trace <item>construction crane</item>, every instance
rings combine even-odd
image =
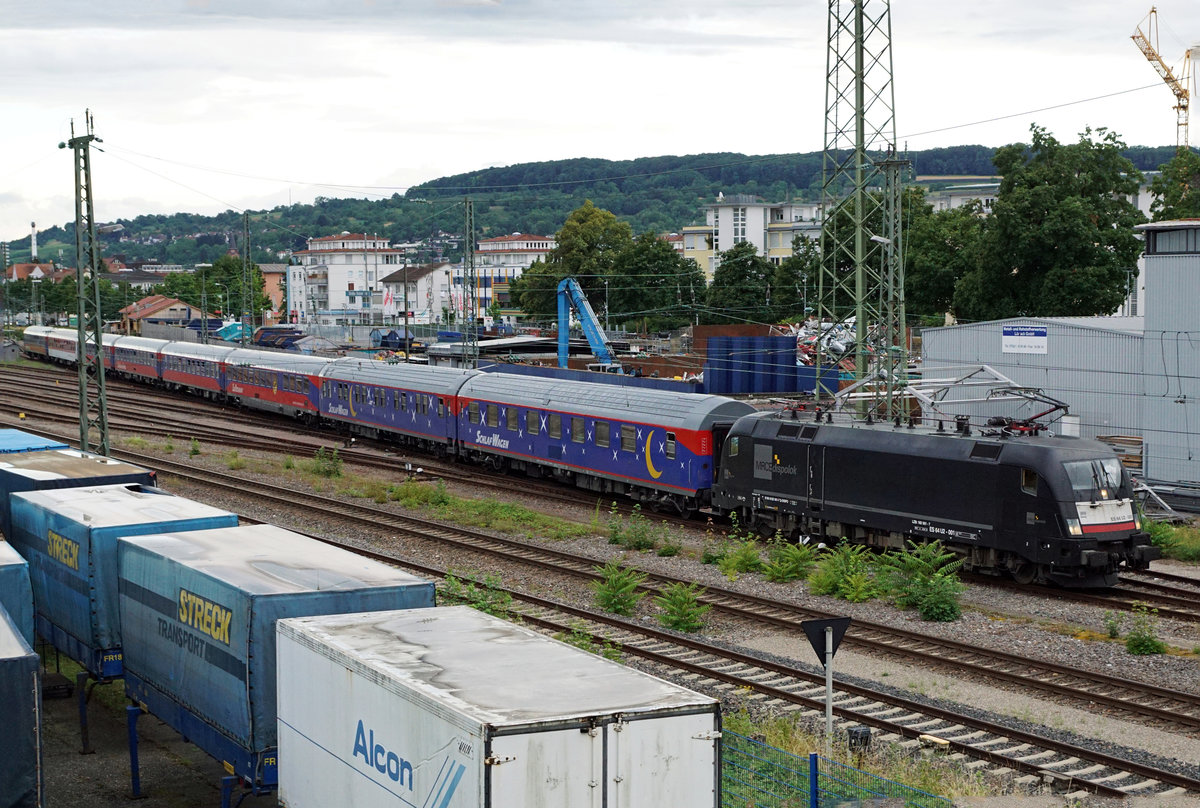
[[[1188,131],[1191,73],[1191,61],[1194,48],[1185,51],[1182,69],[1177,77],[1160,55],[1158,44],[1158,25],[1156,8],[1152,7],[1148,15],[1136,29],[1132,39],[1175,95],[1177,102],[1174,108],[1177,114],[1177,147],[1185,151],[1188,147]]]

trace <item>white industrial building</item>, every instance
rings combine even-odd
[[[368,324],[382,321],[384,299],[380,279],[403,265],[406,255],[405,249],[393,247],[386,238],[343,232],[337,235],[308,239],[308,248],[293,254],[300,264],[290,267],[287,277],[287,311],[292,322],[327,325]]]
[[[922,334],[923,373],[927,376],[948,375],[948,368],[984,364],[1023,386],[1040,388],[1051,397],[1066,402],[1079,418],[1080,434],[1085,437],[1121,437],[1140,449],[1142,472],[1148,480],[1177,484],[1200,484],[1200,317],[1195,304],[1200,298],[1200,218],[1143,224],[1138,228],[1145,236],[1142,316],[1078,318],[1021,318],[927,329]],[[975,416],[1008,415],[1025,417],[1034,414],[1029,405],[994,403],[945,405],[947,411]]]

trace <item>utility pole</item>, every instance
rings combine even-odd
[[[242,265],[243,272],[242,287],[242,315],[241,344],[244,346],[248,344],[250,335],[249,331],[253,329],[253,313],[251,303],[252,298],[251,287],[251,265],[249,257],[250,248],[249,235],[249,216],[248,211],[244,211],[243,218],[243,235],[242,244],[243,248]],[[249,322],[247,323],[247,312]]]
[[[478,337],[476,329],[477,309],[477,274],[475,264],[474,235],[475,227],[472,201],[469,197],[464,200],[465,208],[464,261],[463,281],[464,285],[463,300],[464,335],[463,344],[463,366],[475,369],[478,364]]]
[[[408,275],[407,252],[404,259],[403,275],[404,283],[403,295],[404,317],[405,360],[405,363],[409,363],[412,344],[411,336],[409,330],[408,289]]]
[[[903,293],[899,201],[900,162],[895,158],[895,123],[891,49],[890,0],[829,0],[828,29],[825,144],[823,162],[823,223],[822,268],[818,290],[818,316],[831,330],[854,319],[855,362],[854,375],[856,382],[868,377],[872,360],[869,339],[872,327],[880,328],[882,335],[876,353],[894,357],[905,345],[894,343],[896,330],[903,334],[904,323],[894,324],[904,311],[894,303]],[[818,339],[818,394],[837,391],[837,364],[843,357],[830,352],[826,339]],[[884,394],[888,418],[900,413],[892,412],[894,377],[888,377]],[[822,369],[832,365],[833,379],[826,380]]]
[[[209,333],[208,312],[207,295],[206,290],[207,282],[206,273],[201,275],[202,285],[200,301],[201,317],[201,343],[206,345],[209,344]]]
[[[59,144],[59,148],[72,148],[74,157],[76,216],[77,352],[79,407],[80,449],[109,456],[109,442],[102,339],[102,317],[99,294],[99,245],[97,241],[90,168],[90,143],[103,141],[93,134],[93,122],[89,111],[85,111],[85,134],[76,137],[72,120],[70,141]],[[89,345],[93,348],[92,357],[87,356]]]

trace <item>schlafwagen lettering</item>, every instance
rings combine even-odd
[[[226,645],[230,645],[230,628],[232,617],[232,611],[214,602],[181,588],[179,592],[179,621]]]
[[[66,538],[52,530],[48,530],[48,556],[74,570],[79,571],[79,543]]]

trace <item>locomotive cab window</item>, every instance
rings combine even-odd
[[[735,436],[729,439],[729,457],[734,457],[738,455],[739,447],[739,436]]]
[[[548,415],[548,433],[551,438],[557,439],[561,438],[561,415],[556,413]]]
[[[1026,468],[1021,468],[1021,487],[1024,492],[1032,495],[1036,495],[1038,486],[1038,475],[1036,471]]]
[[[611,427],[608,422],[598,421],[595,424],[595,440],[597,447],[606,448],[610,446],[610,431]]]
[[[674,459],[676,455],[676,437],[674,432],[667,432],[666,435],[665,450],[665,454],[668,459]]]

